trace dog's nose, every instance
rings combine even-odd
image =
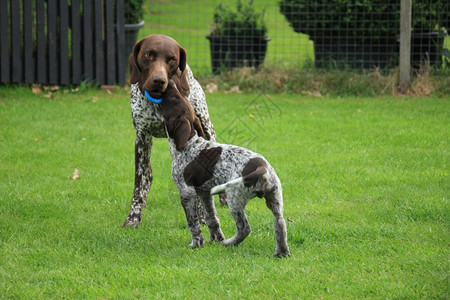
[[[166,80],[163,76],[157,75],[156,75],[152,78],[154,85],[162,86],[165,85],[166,81]]]

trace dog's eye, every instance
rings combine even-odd
[[[176,62],[176,58],[174,57],[170,57],[168,60],[169,63],[173,63]]]
[[[145,58],[150,59],[154,57],[154,55],[152,51],[148,51],[150,52],[145,52],[144,55]]]

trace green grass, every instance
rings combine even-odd
[[[170,158],[166,139],[155,139],[152,157],[155,178],[141,226],[137,230],[120,228],[129,210],[134,178],[134,136],[127,92],[121,90],[111,95],[88,88],[76,93],[57,92],[53,100],[34,94],[27,88],[1,86],[0,95],[0,298],[34,299],[39,298],[196,298],[204,299],[281,298],[447,298],[449,278],[449,148],[449,98],[319,98],[291,95],[259,96],[255,94],[207,94],[210,111],[219,138],[228,141],[232,138],[240,144],[251,142],[250,147],[266,156],[278,172],[284,188],[285,216],[288,221],[288,241],[293,255],[288,259],[272,259],[275,245],[271,214],[260,199],[253,199],[246,210],[254,232],[239,246],[229,249],[215,243],[193,251],[187,248],[190,238],[175,186],[170,177]],[[228,237],[234,233],[234,224],[226,207],[220,207],[216,201],[224,233]],[[75,168],[79,170],[80,179],[71,180]]]

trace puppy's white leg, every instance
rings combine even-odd
[[[205,220],[210,232],[210,243],[217,241],[219,242],[224,240],[224,235],[221,230],[220,225],[220,224],[214,204],[213,197],[209,195],[206,195],[201,197],[203,201],[204,206],[206,213],[206,218]]]
[[[186,215],[186,221],[187,225],[192,237],[192,241],[188,247],[191,248],[195,248],[200,247],[204,244],[204,240],[201,229],[197,214],[196,207],[196,202],[195,195],[183,196],[180,195],[181,202]],[[181,195],[181,190],[180,193]]]
[[[283,216],[283,205],[282,190],[281,185],[277,177],[277,184],[273,190],[265,195],[266,203],[267,207],[271,210],[274,216],[274,222],[275,236],[277,244],[276,249],[274,255],[276,257],[283,257],[290,256],[290,251],[287,242],[287,236],[286,223]]]
[[[236,223],[236,231],[235,235],[231,238],[223,241],[223,245],[228,246],[232,246],[237,245],[240,243],[250,234],[251,230],[250,224],[248,222],[245,212],[245,208],[247,204],[250,199],[246,199],[240,198],[234,193],[227,189],[226,192],[227,192],[228,202],[229,209]]]

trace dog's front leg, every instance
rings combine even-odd
[[[219,219],[218,218],[216,209],[215,209],[213,197],[209,195],[204,195],[201,197],[205,208],[206,214],[206,220],[205,220],[210,232],[210,240],[209,242],[211,243],[215,241],[221,242],[225,239],[224,235],[221,230],[220,225]]]
[[[196,204],[196,200],[195,196],[180,196],[182,205],[185,212],[186,216],[187,225],[192,237],[192,241],[188,247],[191,248],[195,248],[200,247],[204,244],[204,240],[201,229],[197,214]]]
[[[146,206],[146,201],[147,195],[152,183],[153,177],[150,161],[150,157],[152,145],[152,138],[151,134],[137,132],[135,146],[135,183],[133,197],[131,203],[130,212],[122,227],[130,226],[137,228],[142,218],[142,208]]]

